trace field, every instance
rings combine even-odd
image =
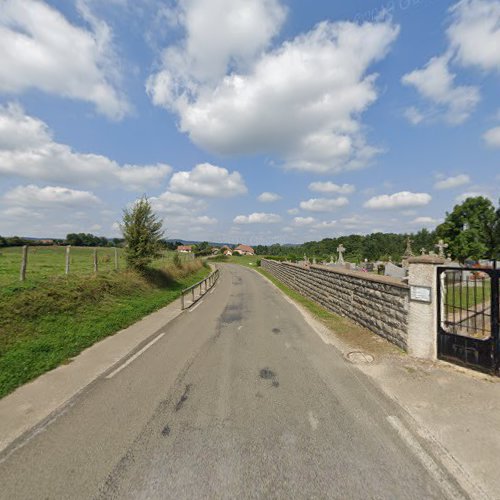
[[[102,256],[113,255],[111,263],[105,260],[98,274],[93,273],[92,249],[74,249],[74,273],[64,277],[64,249],[50,248],[42,248],[32,254],[32,272],[23,284],[18,281],[18,262],[21,249],[9,249],[0,256],[2,274],[0,290],[0,398],[37,376],[63,363],[71,362],[71,358],[101,339],[131,325],[143,317],[177,299],[182,290],[205,278],[211,271],[200,261],[187,257],[177,266],[172,261],[173,252],[158,260],[148,273],[141,274],[123,269],[114,272],[114,249],[102,249]],[[62,261],[63,271],[59,270]]]
[[[39,282],[52,277],[64,276],[65,270],[66,247],[50,246],[29,246],[27,276],[27,283]],[[0,286],[10,285],[19,281],[22,247],[17,247],[0,248]],[[70,274],[79,276],[93,274],[94,269],[93,256],[94,249],[87,247],[72,247],[70,255]],[[98,268],[100,273],[109,273],[115,269],[115,248],[98,248]],[[175,252],[165,251],[163,257],[155,262],[154,267],[159,268],[170,263]],[[120,269],[125,269],[124,249],[118,248],[118,265]]]

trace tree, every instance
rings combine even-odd
[[[146,196],[135,202],[134,206],[129,210],[125,208],[121,226],[121,230],[125,241],[125,252],[127,265],[132,268],[143,272],[151,263],[153,259],[159,256],[159,252],[163,235],[162,222],[153,211],[150,203]]]
[[[483,258],[493,259],[498,253],[498,210],[496,213],[492,202],[485,197],[479,196],[466,199],[463,203],[456,205],[451,213],[447,213],[444,223],[438,226],[436,230],[437,236],[449,244],[449,249],[453,257],[462,262],[469,258],[477,260]]]

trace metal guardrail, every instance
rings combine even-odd
[[[188,288],[182,290],[181,295],[181,307],[183,311],[187,307],[190,307],[205,295],[217,282],[219,278],[219,269],[216,269],[206,278]],[[192,302],[186,307],[185,301],[185,296],[191,291],[192,298]],[[200,289],[198,293],[196,293],[196,289]]]

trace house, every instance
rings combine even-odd
[[[220,248],[222,249],[220,249],[224,256],[225,255],[232,256],[233,252],[233,250],[227,246],[225,245]]]
[[[184,253],[191,253],[193,248],[192,245],[181,245],[177,247],[177,252]]]
[[[255,255],[255,252],[253,248],[247,245],[239,244],[234,250],[235,253],[239,253],[241,255]]]

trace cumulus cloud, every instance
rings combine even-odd
[[[316,222],[316,219],[312,217],[295,217],[293,220],[293,224],[296,226],[305,226],[313,224]]]
[[[355,190],[355,186],[348,184],[338,185],[329,181],[327,182],[314,182],[309,185],[309,190],[315,192],[326,193],[349,194],[353,193]]]
[[[483,197],[491,199],[491,196],[487,193],[483,191],[469,191],[471,192],[466,192],[461,194],[455,198],[456,203],[461,203],[465,201],[466,199],[471,198],[479,197]]]
[[[93,206],[101,202],[92,192],[75,190],[62,187],[54,186],[39,187],[35,185],[29,185],[27,186],[19,186],[7,192],[3,197],[3,202],[9,205],[30,208],[79,207]]]
[[[423,227],[426,227],[431,226],[431,227],[435,226],[441,222],[439,219],[430,217],[428,216],[421,216],[412,220],[410,224]]]
[[[483,136],[483,138],[487,146],[493,148],[500,148],[500,126],[498,126],[488,130]]]
[[[149,187],[157,187],[172,171],[171,167],[165,164],[147,165],[122,165],[102,155],[75,153],[69,146],[55,142],[47,125],[39,119],[26,115],[21,107],[15,104],[0,105],[0,176],[20,177],[36,181],[67,183],[85,186],[114,186],[132,190],[142,191]]]
[[[233,222],[236,224],[270,224],[277,223],[281,222],[282,218],[278,214],[270,213],[253,213],[247,216],[243,215],[236,216]]]
[[[470,176],[463,174],[458,175],[450,177],[439,180],[434,184],[434,188],[440,190],[450,189],[462,186],[466,184],[470,183]]]
[[[451,48],[455,53],[457,62],[464,66],[473,66],[486,71],[491,70],[500,70],[500,26],[500,2],[496,0],[461,0],[450,9],[451,15],[451,23],[447,30],[447,33]]]
[[[314,225],[314,228],[319,230],[324,229],[331,229],[337,226],[337,221],[333,220],[331,221],[322,221],[317,224]]]
[[[403,76],[402,81],[404,84],[412,86],[418,91],[421,96],[443,109],[445,120],[452,124],[456,125],[464,122],[475,109],[480,100],[480,92],[478,87],[470,86],[459,86],[455,84],[456,75],[449,71],[449,56],[433,57],[424,68],[415,70]],[[421,122],[424,118],[423,114],[415,108],[409,108],[413,111],[407,110],[406,115],[412,123],[416,124]]]
[[[283,198],[279,195],[275,193],[269,192],[264,192],[259,195],[257,199],[261,202],[268,203],[274,202],[279,200]]]
[[[496,0],[460,0],[449,9],[448,26],[446,30],[448,44],[444,55],[432,58],[423,69],[413,71],[403,77],[403,82],[414,86],[423,97],[435,105],[449,123],[456,124],[464,122],[475,109],[480,99],[480,89],[475,86],[459,86],[454,83],[455,76],[450,69],[451,64],[462,67],[474,67],[484,71],[500,71],[500,52],[498,48],[500,44],[500,2]],[[407,110],[405,114],[412,123],[416,124],[426,119],[426,115],[432,115],[436,113],[423,113],[413,106]]]
[[[176,172],[172,177],[170,181],[169,187],[171,191],[187,195],[214,198],[226,198],[241,195],[246,193],[247,189],[240,173],[236,171],[230,173],[227,169],[207,163],[196,165],[191,171],[186,171]]]
[[[349,202],[347,198],[343,197],[340,197],[335,199],[317,198],[313,198],[306,201],[302,201],[300,204],[300,208],[307,211],[318,212],[330,212],[335,210],[340,207],[346,206]]]
[[[431,195],[424,193],[415,193],[404,191],[388,195],[382,195],[373,197],[366,202],[363,207],[376,210],[394,209],[423,206],[429,204],[432,199]]]
[[[18,94],[33,88],[59,96],[87,101],[93,103],[99,112],[113,119],[121,119],[129,110],[129,105],[117,87],[118,74],[116,58],[113,52],[111,30],[104,22],[93,17],[88,9],[82,8],[81,13],[89,25],[90,30],[73,25],[56,9],[39,0],[3,0],[0,12],[0,92]]]
[[[376,75],[368,73],[370,67],[385,56],[398,34],[398,28],[389,22],[357,24],[346,22],[335,23],[325,22],[272,50],[267,48],[272,37],[278,32],[284,17],[283,10],[277,1],[218,0],[212,13],[212,3],[197,1],[180,3],[179,22],[186,36],[179,44],[168,47],[163,54],[161,70],[148,79],[147,90],[154,104],[164,107],[179,114],[181,130],[188,134],[193,142],[210,151],[220,154],[266,153],[279,155],[287,168],[320,172],[334,172],[366,165],[379,151],[366,143],[360,116],[377,98]],[[237,19],[238,29],[226,34],[227,25],[231,25]],[[217,33],[213,31],[212,15],[217,17]]]

